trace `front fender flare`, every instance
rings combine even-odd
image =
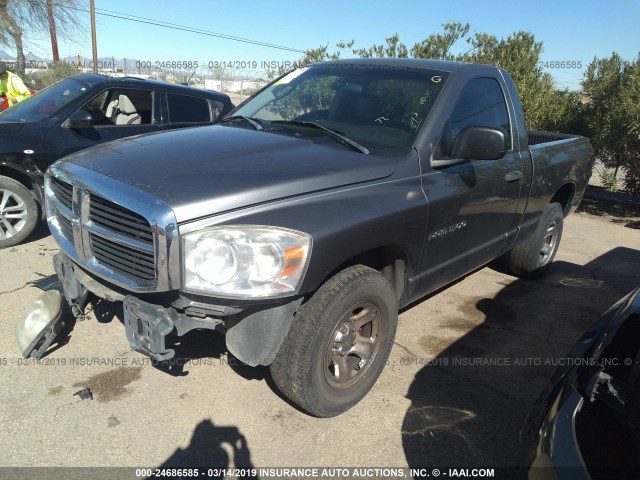
[[[250,366],[265,365],[270,365],[278,353],[287,335],[297,309],[301,305],[303,298],[299,297],[287,303],[273,307],[261,308],[254,310],[248,310],[229,318],[226,323],[226,333],[225,337],[228,350],[240,361]]]

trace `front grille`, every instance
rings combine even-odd
[[[52,176],[51,179],[51,187],[55,195],[60,202],[70,210],[71,210],[72,206],[72,193],[73,187],[70,185]]]
[[[73,242],[73,230],[71,221],[59,213],[56,208],[56,216],[62,233],[69,241]]]
[[[140,215],[94,194],[90,194],[89,220],[95,225],[126,238],[134,240],[141,244],[140,249],[121,241],[117,242],[113,239],[91,232],[91,250],[96,260],[102,264],[127,274],[138,279],[147,280],[155,280],[155,261],[153,253],[153,233],[151,227],[146,219]],[[150,247],[146,251],[141,248]]]
[[[127,209],[95,195],[91,195],[91,204],[89,218],[95,224],[129,238],[151,244],[153,243],[153,233],[149,224],[145,218]]]
[[[98,276],[124,288],[136,292],[165,291],[176,288],[168,275],[169,265],[177,265],[176,253],[167,254],[168,250],[178,239],[174,228],[167,235],[167,227],[175,225],[175,218],[170,217],[172,212],[136,189],[121,184],[116,190],[109,184],[104,184],[104,178],[97,173],[69,164],[64,170],[53,165],[47,179],[47,212],[54,236],[66,254],[75,262]],[[93,193],[91,185],[99,185],[101,194]],[[122,205],[136,205],[132,211]],[[68,172],[77,168],[80,173]],[[110,198],[118,199],[118,203],[113,202]],[[155,219],[162,219],[159,225]]]
[[[121,245],[109,239],[104,238],[94,234],[90,234],[91,246],[94,257],[102,264],[123,272],[134,277],[146,280],[151,280],[155,279],[155,263],[153,254],[136,250],[130,247]]]

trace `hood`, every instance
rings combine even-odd
[[[173,209],[179,223],[235,209],[292,196],[383,178],[394,173],[397,160],[393,158],[362,154],[345,148],[328,137],[312,141],[306,138],[253,130],[237,126],[225,126],[215,125],[139,136],[107,143],[76,153],[61,160],[57,165],[64,168],[64,162],[71,162],[139,189],[162,201]]]

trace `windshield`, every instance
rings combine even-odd
[[[0,121],[24,122],[37,121],[54,115],[63,107],[71,101],[79,97],[85,93],[90,86],[74,79],[64,79],[30,97],[0,113]]]
[[[312,122],[334,131],[376,153],[402,153],[410,149],[420,128],[432,107],[448,76],[446,72],[392,65],[354,64],[336,63],[297,69],[279,79],[234,112],[233,116],[244,116],[259,121],[264,130],[285,129],[295,128],[313,136],[322,135],[320,130],[302,122]]]

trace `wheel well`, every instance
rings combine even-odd
[[[562,207],[565,218],[568,215],[573,197],[575,189],[574,185],[571,183],[567,183],[562,186],[554,195],[550,201],[550,203],[559,203]]]
[[[400,249],[392,247],[380,247],[375,249],[362,253],[345,262],[333,271],[328,278],[330,278],[344,269],[354,265],[365,265],[380,272],[389,282],[394,289],[397,301],[401,299],[405,289],[406,267],[406,257]]]
[[[27,189],[32,190],[33,188],[33,183],[31,179],[25,174],[17,170],[10,168],[0,166],[0,176],[4,176],[15,180],[23,184]]]
[[[39,206],[42,212],[43,210],[42,204],[43,204],[41,193],[42,194],[41,190],[36,186],[31,178],[27,175],[15,169],[2,166],[0,166],[0,176],[4,176],[12,179],[19,182],[23,185],[29,190]]]

